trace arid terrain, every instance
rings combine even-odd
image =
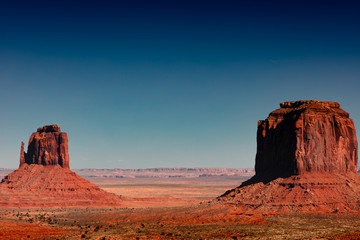
[[[259,217],[245,216],[240,215],[234,216],[230,219],[215,219],[214,216],[224,216],[230,213],[225,208],[214,205],[212,210],[202,211],[209,206],[198,205],[190,207],[158,208],[131,209],[15,209],[1,210],[1,221],[2,229],[0,236],[5,239],[88,239],[359,239],[360,235],[359,229],[360,219],[355,215],[272,215]],[[195,210],[207,216],[198,218],[194,215],[190,216],[186,214]]]
[[[6,175],[0,183],[0,237],[4,239],[207,239],[360,239],[360,177],[357,172],[358,162],[358,146],[354,124],[348,113],[341,109],[339,103],[307,100],[281,103],[280,108],[271,112],[265,120],[259,121],[257,136],[257,151],[254,169],[196,168],[105,169],[82,169],[71,171],[68,154],[67,135],[58,125],[45,125],[31,135],[26,153],[22,142],[20,153],[20,167],[13,172],[9,169],[2,169],[2,175]]]
[[[224,189],[228,189],[236,187],[241,183],[254,175],[254,169],[240,169],[218,168],[154,168],[150,169],[84,169],[74,170],[77,174],[101,187],[103,190],[128,197],[140,198],[177,198],[187,200],[206,200],[215,198],[223,193]]]
[[[360,179],[358,134],[360,125],[360,0],[302,1],[179,1],[173,0],[151,1],[108,1],[92,0],[58,1],[0,0],[0,240],[66,240],[81,239],[104,240],[116,239],[211,240],[251,239],[278,240],[286,239],[301,240],[360,240]]]
[[[243,211],[215,198],[227,190],[236,187],[250,176],[208,176],[196,177],[185,174],[181,177],[157,177],[138,174],[138,177],[121,178],[110,176],[85,177],[106,191],[124,195],[124,207],[102,208],[80,207],[64,208],[60,206],[56,208],[0,208],[1,239],[129,239],[356,239],[360,238],[360,216],[354,213],[338,214],[285,214],[269,213],[263,214],[255,210],[251,212]],[[86,172],[102,171],[103,170],[92,170]]]

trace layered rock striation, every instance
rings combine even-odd
[[[69,164],[68,143],[67,133],[61,131],[59,125],[47,125],[37,129],[37,131],[32,134],[29,140],[28,146],[27,153],[25,153],[24,148],[24,142],[21,143],[20,162],[20,167],[26,164],[37,164],[45,166],[58,165],[64,168],[69,168]]]
[[[357,173],[358,151],[358,146],[354,124],[348,113],[340,108],[340,104],[335,102],[326,102],[311,100],[304,101],[286,102],[280,104],[280,108],[270,113],[267,119],[258,122],[257,141],[257,151],[255,163],[255,176],[238,187],[228,191],[217,199],[221,201],[232,202],[244,211],[255,210],[265,212],[291,212],[295,211],[312,212],[344,212],[355,211],[360,212],[360,178]]]
[[[44,166],[37,164],[33,164],[29,165],[25,164],[24,166],[16,170],[5,177],[0,184],[0,207],[64,207],[115,206],[122,206],[122,197],[105,191],[89,181],[81,177],[74,172],[67,168],[63,168],[59,165]]]

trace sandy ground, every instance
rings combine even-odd
[[[1,217],[0,222],[1,229],[0,234],[0,239],[360,239],[360,217],[356,215],[277,215],[255,216],[237,215],[230,218],[224,217],[223,213],[233,215],[223,206],[189,206],[187,207],[130,209],[80,209],[4,209],[0,210]],[[203,214],[200,218],[197,214]]]
[[[0,239],[360,239],[360,216],[355,214],[333,214],[329,215],[311,214],[304,215],[298,214],[278,215],[274,213],[263,214],[259,213],[243,212],[226,203],[212,200],[230,188],[238,186],[244,179],[232,177],[208,177],[200,179],[184,179],[180,178],[162,179],[89,179],[105,190],[126,196],[124,200],[126,207],[120,208],[88,208],[84,207],[70,208],[19,208],[0,208]]]
[[[106,191],[129,197],[152,198],[162,198],[167,197],[178,198],[186,200],[206,200],[213,199],[219,196],[229,189],[237,187],[244,181],[249,178],[238,176],[228,177],[214,176],[212,177],[184,178],[135,178],[131,179],[127,178],[85,178],[94,183]]]

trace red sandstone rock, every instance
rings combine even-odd
[[[21,167],[24,163],[25,165],[25,160],[26,156],[24,155],[26,155],[24,151],[24,143],[22,140],[21,144],[20,157],[20,165]]]
[[[94,184],[86,180],[79,176],[74,172],[67,168],[63,168],[59,165],[46,166],[35,164],[28,165],[26,164],[5,177],[0,184],[0,206],[23,207],[68,207],[77,206],[81,207],[98,206],[123,206],[122,197],[105,191]],[[9,204],[6,199],[11,201]]]
[[[360,178],[357,172],[358,148],[356,135],[353,121],[349,118],[349,114],[340,108],[340,104],[333,102],[325,102],[310,100],[306,101],[286,102],[280,104],[281,108],[270,113],[267,119],[258,123],[257,142],[257,151],[255,169],[255,176],[238,187],[227,192],[217,199],[237,206],[243,212],[255,210],[262,212],[346,212],[353,211],[360,212]]]
[[[38,128],[36,132],[32,134],[29,140],[28,149],[27,154],[21,151],[20,162],[21,167],[24,163],[29,164],[39,164],[44,166],[55,165],[59,165],[64,168],[69,168],[68,142],[67,134],[65,132],[61,132],[59,125],[48,125],[41,128]],[[23,150],[23,143],[22,148]],[[25,159],[25,161],[22,160]]]
[[[85,207],[92,206],[122,206],[122,197],[105,191],[101,189],[94,184],[84,179],[69,169],[68,143],[67,134],[61,131],[59,125],[49,125],[38,129],[30,138],[27,153],[24,152],[24,143],[21,144],[20,159],[20,167],[16,170],[5,177],[0,184],[0,207],[58,207],[81,206]]]
[[[242,213],[250,212],[261,213],[292,213],[311,212],[322,213],[353,212],[360,213],[360,177],[354,173],[350,173],[346,175],[333,173],[306,173],[299,175],[295,175],[285,178],[278,178],[269,182],[256,182],[252,184],[245,184],[239,187],[229,191],[217,199],[221,202],[226,202],[227,204],[236,206]]]
[[[324,102],[311,100],[307,101],[286,102],[280,104],[281,108],[270,113],[267,119],[258,123],[256,164],[255,168],[257,176],[286,176],[308,172],[334,172],[339,173],[356,172],[357,166],[357,140],[353,121],[349,118],[349,114],[340,108],[340,104],[333,102]]]

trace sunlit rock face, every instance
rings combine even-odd
[[[64,168],[69,168],[69,164],[68,143],[67,133],[61,131],[59,125],[47,125],[37,129],[37,131],[32,134],[29,140],[27,153],[25,153],[24,148],[24,144],[22,141],[20,156],[20,167],[26,164],[36,164],[45,166],[54,165],[58,165]]]
[[[255,169],[257,177],[267,177],[269,178],[282,177],[312,172],[317,172],[356,173],[357,169],[357,155],[358,147],[354,124],[350,118],[348,113],[340,108],[340,104],[335,102],[327,102],[311,100],[304,101],[286,102],[280,104],[280,108],[270,113],[267,119],[258,122],[257,141],[257,151]]]

